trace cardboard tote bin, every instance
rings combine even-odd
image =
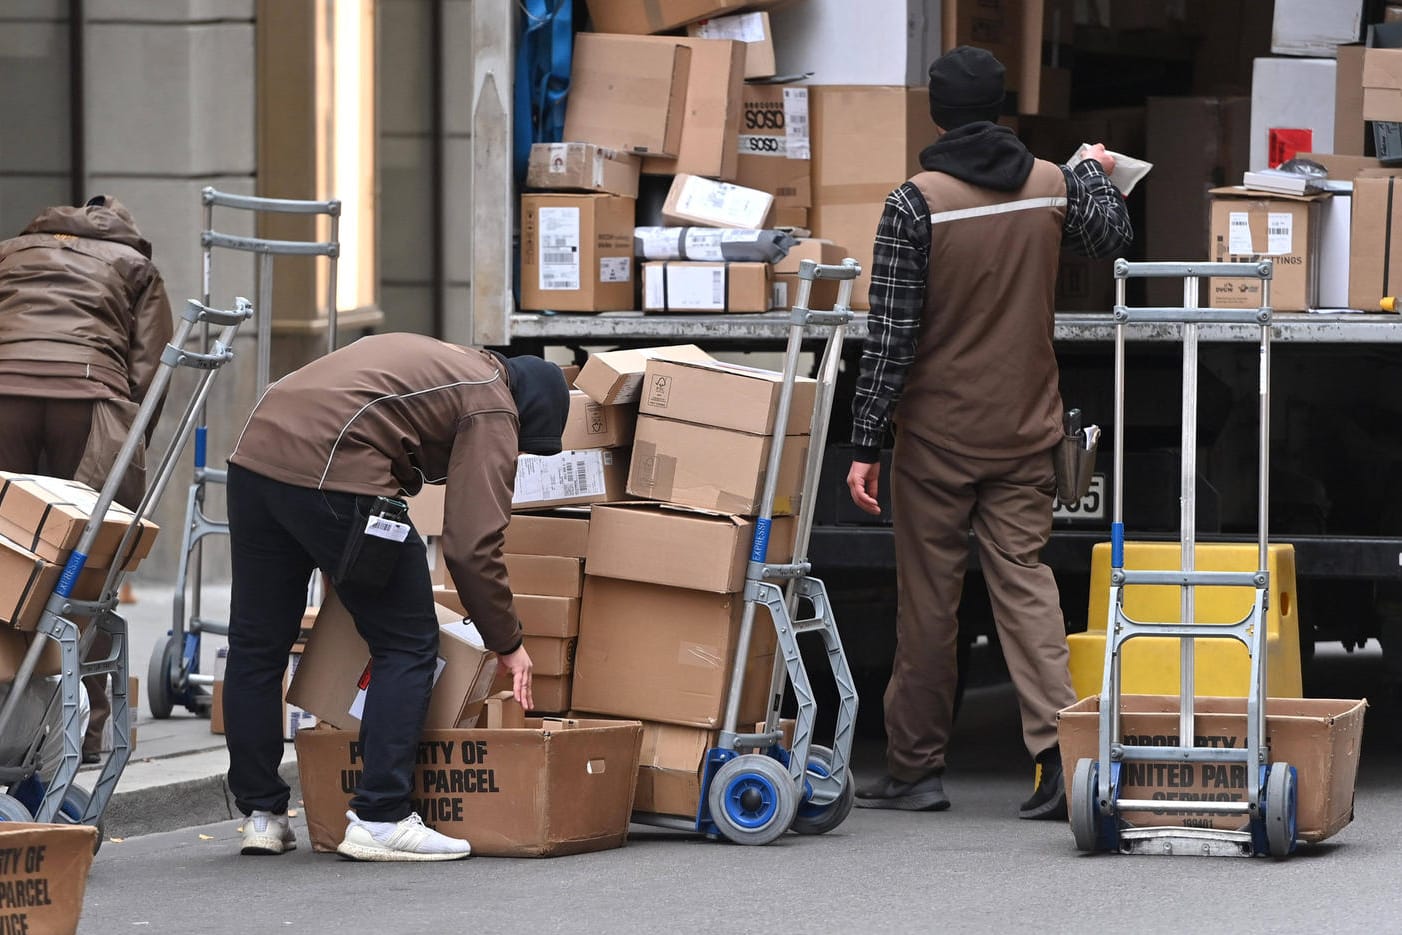
[[[1345,827],[1353,818],[1353,802],[1366,702],[1359,700],[1269,698],[1266,703],[1267,741],[1271,763],[1284,762],[1298,769],[1298,840],[1314,843],[1326,839]],[[1259,790],[1259,780],[1248,776],[1242,763],[1124,763],[1120,796],[1135,799],[1242,801]],[[1121,695],[1121,740],[1134,745],[1177,745],[1180,697],[1163,695]],[[1246,698],[1197,697],[1195,701],[1197,744],[1229,747],[1246,745]],[[1069,775],[1081,758],[1097,759],[1101,698],[1097,695],[1080,701],[1058,713],[1058,737],[1063,762]],[[1245,826],[1243,817],[1230,815],[1126,812],[1119,817],[1133,826],[1207,827],[1224,830]]]
[[[98,833],[95,827],[13,822],[0,822],[0,853],[7,856],[0,863],[0,890],[6,897],[0,904],[0,931],[36,933],[71,933],[77,930],[87,881]]]

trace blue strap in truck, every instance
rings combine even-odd
[[[573,0],[522,0],[521,5],[525,16],[518,53],[514,93],[515,99],[514,139],[515,173],[519,185],[524,180],[531,146],[534,142],[557,142],[562,140],[566,103],[570,82],[574,28],[573,19]]]

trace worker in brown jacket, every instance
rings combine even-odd
[[[114,198],[98,195],[81,207],[54,206],[38,214],[19,236],[0,243],[0,470],[76,479],[98,489],[103,486],[157,371],[162,353],[173,332],[171,311],[161,275],[151,260],[152,246],[140,233],[127,209]],[[93,710],[83,745],[83,762],[97,762],[109,705],[105,675],[84,678]],[[144,463],[138,459],[126,472],[115,499],[134,510],[145,492]],[[89,654],[105,657],[111,647],[100,633]]]
[[[363,771],[347,816],[349,825],[338,852],[362,860],[449,860],[469,856],[469,844],[426,828],[410,805],[413,766],[434,677],[439,635],[425,546],[394,498],[417,492],[424,483],[446,483],[443,552],[447,569],[485,642],[511,674],[516,698],[531,708],[531,670],[501,551],[511,507],[518,453],[558,454],[568,409],[568,388],[560,367],[536,357],[509,358],[412,334],[386,334],[361,339],[276,381],[258,402],[229,459],[228,490],[233,582],[224,706],[230,789],[245,816],[242,854],[279,854],[296,844],[286,816],[290,790],[277,773],[284,749],[278,715],[284,669],[304,611],[308,581],[316,568],[328,575],[370,649],[372,674],[361,721]]]

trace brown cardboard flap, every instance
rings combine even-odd
[[[22,822],[0,822],[0,851],[11,858],[0,864],[0,892],[11,894],[0,906],[0,916],[7,924],[4,931],[19,933],[71,933],[77,931],[87,882],[99,833],[96,827]]]
[[[1211,195],[1248,199],[1279,200],[1308,203],[1321,201],[1331,197],[1331,193],[1323,193],[1307,195],[1295,195],[1248,188],[1245,185],[1219,187],[1208,190]]]

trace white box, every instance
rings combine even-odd
[[[1357,42],[1362,38],[1363,6],[1362,0],[1275,0],[1271,51],[1276,54],[1300,56],[1335,58],[1337,45]]]
[[[1319,286],[1318,307],[1325,309],[1349,307],[1349,295],[1352,195],[1351,188],[1348,192],[1337,192],[1321,204],[1321,234],[1319,244]]]
[[[1259,58],[1254,61],[1252,90],[1251,134],[1248,169],[1256,170],[1268,167],[1268,135],[1272,128],[1302,128],[1312,130],[1314,150],[1303,150],[1332,154],[1334,135],[1335,86],[1337,62],[1333,59],[1285,58]]]
[[[664,219],[675,224],[739,228],[763,228],[775,198],[769,193],[695,175],[678,174],[674,180],[662,210]],[[1332,84],[1330,95],[1332,101]]]

